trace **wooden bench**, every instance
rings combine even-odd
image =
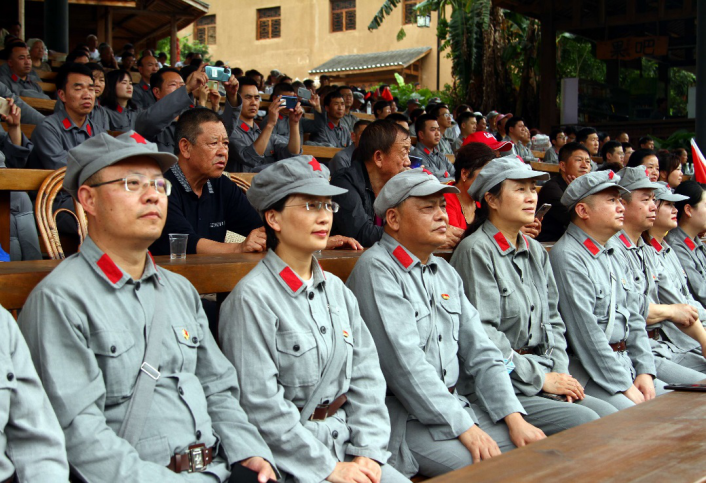
[[[479,463],[443,475],[426,482],[705,482],[705,393],[671,392],[655,399],[586,424],[565,431],[529,445]]]
[[[131,80],[134,84],[139,84],[141,80],[141,74],[138,72],[131,72],[133,71],[130,72]]]
[[[327,161],[334,157],[335,154],[342,150],[342,148],[338,148],[318,146],[302,145],[303,154],[313,156],[319,160]]]
[[[56,102],[56,100],[52,100],[36,98],[26,97],[20,97],[24,102],[38,111],[46,115],[50,115],[54,113]]]
[[[36,127],[36,125],[28,124],[21,124],[20,128],[22,133],[29,139],[31,139],[31,136],[33,132]],[[7,123],[3,122],[1,124],[3,129],[7,132],[8,128],[8,127]]]
[[[541,171],[549,173],[559,173],[559,166],[558,164],[539,162],[534,162],[530,164],[534,170]]]
[[[545,152],[543,151],[537,151],[533,150],[532,152],[535,157],[541,160],[543,160],[545,156]]]
[[[42,89],[44,93],[49,94],[53,94],[57,92],[56,84],[52,82],[53,83],[45,82],[39,82],[38,84]]]
[[[58,73],[57,72],[49,71],[35,71],[35,72],[42,81],[54,81],[56,78]]]

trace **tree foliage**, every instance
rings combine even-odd
[[[190,52],[201,54],[205,62],[210,63],[211,59],[208,47],[195,39],[190,44],[189,39],[192,35],[190,34],[180,39],[180,60],[183,62],[186,56]],[[157,42],[157,52],[165,52],[167,56],[167,62],[171,65],[177,62],[171,62],[170,55],[170,37],[163,38]]]

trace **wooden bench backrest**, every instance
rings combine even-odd
[[[335,154],[342,150],[341,148],[337,148],[318,146],[302,145],[303,154],[313,156],[319,160],[329,160],[334,157]]]
[[[54,114],[53,113],[55,109],[56,100],[52,100],[36,98],[26,97],[20,97],[24,102],[38,111],[46,115]]]
[[[56,84],[52,82],[53,83],[45,82],[38,82],[39,85],[45,93],[50,94],[55,93],[57,89]]]
[[[47,71],[35,71],[39,78],[43,81],[53,81],[55,80],[57,76],[57,72]]]

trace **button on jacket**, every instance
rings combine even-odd
[[[616,239],[610,239],[606,246],[602,246],[576,225],[571,222],[564,236],[555,244],[550,252],[550,260],[559,291],[559,308],[561,316],[567,327],[567,338],[576,358],[591,379],[610,394],[626,391],[632,384],[637,374],[656,374],[655,365],[645,329],[645,320],[639,310],[637,299],[631,299],[632,284],[627,279],[630,270],[616,252],[618,248],[611,244]],[[615,312],[615,322],[611,336],[607,338],[605,331],[611,311]],[[609,345],[626,339],[627,352],[614,352]],[[612,275],[615,280],[616,294],[614,308],[610,307]]]
[[[558,292],[547,252],[541,244],[521,234],[517,235],[517,248],[513,247],[504,236],[490,221],[486,221],[480,228],[461,242],[450,261],[463,280],[465,293],[473,305],[478,309],[481,320],[491,341],[498,347],[505,358],[511,358],[516,368],[511,374],[511,381],[518,392],[530,396],[537,395],[542,389],[546,373],[553,372],[568,374],[568,359],[566,351],[565,326],[558,312]],[[513,350],[528,347],[539,347],[535,354],[512,354]]]
[[[273,462],[268,448],[239,405],[239,387],[235,370],[218,348],[211,334],[198,294],[186,279],[156,266],[147,253],[144,275],[137,281],[125,273],[88,236],[81,247],[81,251],[65,260],[32,290],[20,317],[20,325],[66,438],[68,459],[74,472],[86,482],[162,482],[227,480],[230,464],[254,456],[261,456]],[[146,334],[151,330],[154,311],[161,311],[169,324],[163,337],[160,370],[150,410],[140,439],[135,447],[116,435],[125,417],[144,355]],[[195,442],[216,447],[217,454],[205,473],[174,473],[166,467],[175,453],[183,453]]]
[[[132,100],[141,108],[145,109],[151,106],[157,102],[148,83],[147,84],[142,78],[138,84],[133,84],[133,93]]]
[[[68,482],[69,473],[63,433],[33,365],[28,348],[16,322],[6,310],[0,307],[0,327],[4,336],[0,344],[0,477],[4,481],[17,472],[17,482]]]
[[[246,236],[253,230],[262,226],[262,219],[248,201],[241,189],[227,177],[223,176],[208,180],[202,190],[201,196],[196,196],[177,162],[164,175],[172,184],[172,191],[169,197],[167,217],[161,236],[149,249],[156,255],[165,255],[170,253],[169,238],[170,233],[188,234],[187,254],[195,254],[198,241],[204,238],[218,242],[225,242],[227,230]]]
[[[365,247],[370,247],[382,237],[384,227],[376,224],[376,217],[373,206],[375,198],[365,164],[360,162],[333,174],[331,180],[332,185],[347,189],[347,193],[332,198],[340,205],[339,211],[334,216],[332,234],[352,237]]]
[[[361,319],[356,298],[335,275],[323,271],[313,258],[311,288],[270,249],[265,257],[236,287],[221,308],[219,330],[221,345],[226,355],[236,368],[241,386],[241,403],[250,420],[261,432],[272,451],[280,470],[292,476],[296,482],[323,482],[333,471],[336,463],[349,457],[364,456],[384,464],[390,455],[386,450],[390,434],[389,416],[384,405],[385,384],[371,335]],[[328,404],[344,393],[349,399],[334,415],[323,421],[309,421],[301,426],[299,409],[305,405],[328,365],[335,338],[339,338],[345,358],[334,358],[340,366],[339,374],[325,383],[315,403]]]
[[[240,119],[237,125],[229,137],[230,152],[226,171],[231,172],[250,172],[259,171],[267,165],[271,164],[283,159],[298,155],[300,153],[290,153],[288,147],[289,139],[272,133],[264,152],[263,155],[259,155],[255,149],[254,144],[262,132],[260,127],[256,124],[250,126]]]
[[[706,253],[705,246],[698,237],[693,239],[688,236],[680,226],[670,231],[665,238],[673,249],[687,275],[688,285],[693,296],[702,306],[707,307],[706,302]]]
[[[455,172],[454,167],[444,154],[442,154],[438,148],[431,149],[418,142],[411,151],[410,155],[422,158],[424,167],[433,173],[438,179],[443,180],[454,176]]]
[[[362,316],[374,339],[390,396],[386,400],[391,419],[392,433],[389,449],[392,454],[391,464],[404,473],[417,470],[405,442],[406,421],[412,417],[427,427],[435,440],[455,439],[475,423],[467,410],[468,400],[456,392],[450,393],[448,389],[456,385],[461,375],[475,380],[476,392],[495,423],[514,412],[526,413],[515,396],[500,352],[489,339],[480,323],[478,312],[464,296],[461,278],[446,261],[432,254],[425,265],[388,234],[383,234],[381,240],[361,256],[347,282],[359,301]]]

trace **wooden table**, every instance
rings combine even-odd
[[[486,461],[445,474],[426,482],[691,482],[704,481],[706,473],[705,416],[705,393],[672,392],[650,401],[560,433],[543,440]]]

